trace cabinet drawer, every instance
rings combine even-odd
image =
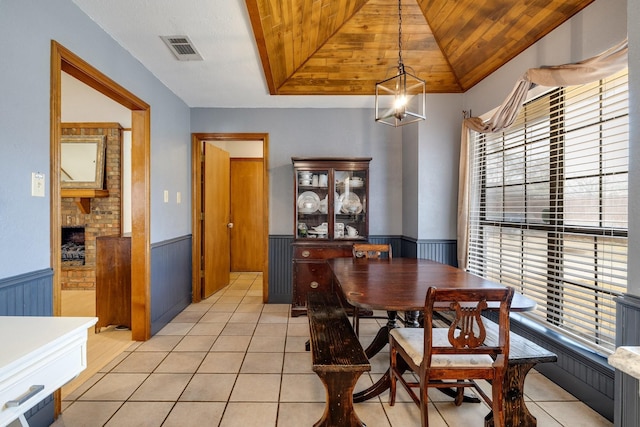
[[[347,246],[317,247],[301,246],[294,247],[293,254],[293,259],[329,259],[341,257],[352,257],[352,249],[351,244]]]
[[[295,281],[296,289],[300,291],[318,290],[327,291],[331,291],[331,272],[328,265],[324,262],[295,262],[294,267]]]
[[[10,422],[40,401],[71,380],[86,368],[86,331],[82,331],[84,336],[80,335],[73,337],[61,348],[55,350],[44,356],[38,355],[28,364],[10,374],[0,382],[0,425]],[[27,399],[31,387],[38,385],[45,387]],[[7,402],[15,401],[24,400],[19,406],[9,406]]]

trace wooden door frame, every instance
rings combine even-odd
[[[202,240],[202,228],[200,207],[202,206],[202,189],[201,185],[202,179],[203,145],[204,141],[262,141],[263,147],[263,217],[264,239],[263,244],[264,252],[263,269],[263,302],[268,303],[269,254],[268,250],[269,234],[269,218],[268,203],[269,199],[268,160],[268,134],[264,133],[192,133],[192,140],[192,246],[192,299],[194,303],[201,301],[202,289],[200,273],[203,269],[201,248]]]
[[[52,39],[51,46],[50,144],[50,229],[51,263],[53,270],[53,303],[54,315],[59,316],[61,312],[61,286],[60,279],[61,257],[61,211],[60,176],[61,150],[60,146],[61,128],[61,98],[62,92],[61,73],[65,72],[130,110],[132,115],[131,132],[132,144],[131,163],[132,173],[131,208],[132,212],[131,261],[131,320],[132,340],[145,341],[151,337],[150,254],[150,106],[57,42]]]

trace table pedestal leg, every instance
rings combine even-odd
[[[405,314],[405,326],[407,327],[416,328],[421,327],[420,323],[418,319],[419,319],[420,312],[418,311],[406,311]]]
[[[370,359],[382,350],[389,343],[389,331],[397,326],[397,311],[387,311],[388,318],[387,325],[380,328],[380,329],[371,343],[365,350],[366,357]],[[388,369],[383,376],[375,383],[370,387],[353,395],[353,400],[357,403],[366,401],[381,394],[390,387],[390,372]],[[407,366],[405,365],[400,366],[400,362],[398,368],[400,369],[406,370]]]
[[[356,403],[364,402],[370,399],[378,396],[390,388],[390,370],[387,370],[381,378],[375,383],[370,387],[353,395],[353,401]],[[403,373],[407,368],[401,360],[398,360],[398,369]],[[399,366],[402,364],[403,366]]]
[[[366,357],[370,359],[378,353],[388,344],[389,340],[388,334],[389,330],[395,328],[397,323],[396,319],[397,317],[397,312],[391,311],[387,312],[388,318],[387,325],[380,328],[380,329],[372,341],[365,350]]]

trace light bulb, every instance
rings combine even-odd
[[[394,103],[394,116],[397,120],[401,120],[406,117],[406,108],[407,100],[406,96],[404,94],[397,96]]]
[[[400,94],[402,95],[397,96],[395,100],[394,107],[396,110],[401,109],[402,109],[406,106],[407,100],[405,95],[404,94]]]

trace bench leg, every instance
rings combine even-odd
[[[524,395],[524,384],[527,373],[535,366],[535,362],[526,364],[509,365],[505,374],[503,386],[504,390],[503,395],[503,405],[505,416],[505,427],[519,426],[524,427],[535,427],[537,424],[537,420],[529,411],[525,404]],[[494,427],[493,414],[491,411],[485,418],[485,427]]]
[[[358,380],[363,372],[326,372],[316,371],[325,386],[327,399],[324,413],[321,419],[313,425],[316,427],[367,427],[357,416],[353,404],[353,391]]]

